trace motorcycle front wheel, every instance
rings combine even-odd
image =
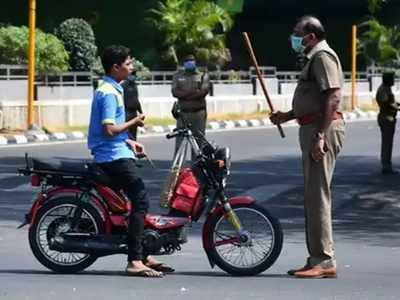
[[[279,256],[282,249],[283,239],[283,233],[279,221],[275,218],[264,208],[255,204],[248,205],[232,205],[232,208],[240,220],[243,228],[241,235],[237,233],[231,224],[226,218],[223,213],[214,216],[208,228],[209,231],[207,235],[209,239],[208,243],[211,247],[207,254],[214,263],[223,270],[230,274],[238,276],[249,276],[258,274],[266,270],[273,265]]]
[[[51,199],[38,210],[35,220],[29,230],[29,241],[31,249],[34,255],[42,265],[55,272],[60,273],[75,273],[84,270],[96,261],[97,257],[91,254],[59,252],[50,249],[50,244],[52,239],[61,234],[69,232],[89,234],[100,234],[104,232],[104,223],[98,211],[90,204],[81,202],[75,196],[63,196],[56,199]],[[78,221],[73,221],[78,206],[80,210],[80,215]],[[71,224],[74,224],[74,228],[72,228]]]

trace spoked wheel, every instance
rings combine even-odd
[[[210,231],[208,235],[210,239],[209,243],[212,247],[208,254],[215,264],[225,271],[233,275],[237,275],[246,276],[259,274],[269,268],[277,259],[282,249],[283,235],[279,221],[270,215],[266,209],[254,204],[249,205],[233,205],[232,208],[240,220],[244,230],[239,234],[235,231],[230,223],[222,213],[211,221]]]
[[[71,196],[72,197],[63,197],[47,202],[44,206],[39,209],[35,222],[31,227],[29,231],[29,240],[32,251],[36,258],[46,267],[58,273],[73,273],[81,271],[94,263],[97,257],[89,254],[81,253],[70,253],[51,250],[50,246],[54,238],[68,232],[91,234],[99,234],[104,232],[104,228],[102,219],[96,209],[87,203],[83,203]],[[79,215],[77,214],[79,208]]]

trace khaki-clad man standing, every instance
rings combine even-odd
[[[397,112],[400,108],[400,104],[396,102],[392,89],[395,75],[394,72],[385,72],[382,77],[382,83],[378,89],[376,95],[376,100],[380,109],[378,116],[378,122],[381,132],[381,155],[382,173],[392,175],[400,173],[392,167],[392,160],[393,138],[395,133]]]
[[[196,65],[195,57],[192,55],[187,55],[184,60],[183,64],[184,70],[178,72],[173,76],[172,91],[173,96],[177,98],[181,113],[181,117],[177,117],[177,128],[181,128],[184,126],[182,117],[188,122],[195,138],[200,142],[200,137],[205,134],[205,130],[207,117],[206,101],[205,97],[210,92],[210,84],[209,77],[207,72],[199,72]],[[175,153],[176,153],[182,141],[181,136],[176,139]]]
[[[277,112],[271,116],[271,121],[275,124],[282,123],[296,118],[300,126],[299,137],[302,154],[304,181],[304,202],[306,222],[306,239],[309,256],[304,267],[288,271],[288,274],[301,278],[335,278],[337,274],[332,233],[332,220],[331,216],[332,204],[330,187],[337,156],[343,145],[345,130],[342,114],[338,111],[341,98],[341,90],[343,82],[343,76],[340,62],[338,57],[325,40],[326,35],[325,30],[321,23],[317,18],[310,16],[305,16],[298,20],[291,37],[292,50],[305,55],[306,63],[302,69],[293,100],[293,109],[288,112]]]

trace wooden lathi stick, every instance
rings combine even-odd
[[[254,53],[253,48],[248,35],[247,32],[243,32],[243,34],[247,48],[249,52],[253,65],[255,68],[257,76],[270,109],[271,113],[275,112],[272,102],[270,98],[263,79],[260,71],[256,57]],[[280,124],[277,124],[278,129],[282,138],[284,138],[285,134]]]

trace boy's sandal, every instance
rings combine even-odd
[[[153,264],[146,264],[146,266],[156,271],[164,273],[171,273],[175,271],[175,269],[171,267],[164,263],[157,263]]]
[[[159,278],[163,277],[163,273],[153,269],[144,269],[136,271],[129,270],[127,267],[126,271],[129,276],[145,277],[154,278]]]

